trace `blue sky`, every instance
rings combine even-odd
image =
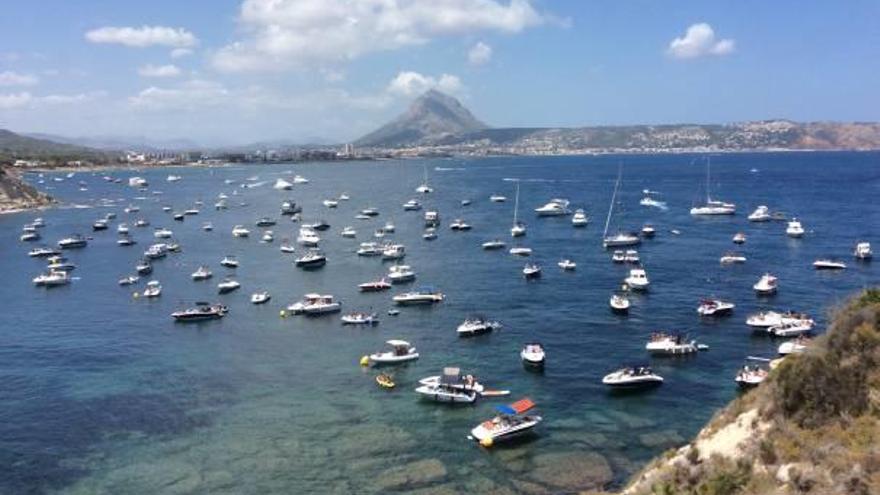
[[[682,122],[715,123],[773,118],[805,120],[876,121],[880,107],[880,2],[855,0],[844,2],[811,1],[507,0],[233,0],[122,2],[107,0],[5,2],[0,23],[0,128],[78,136],[139,136],[192,139],[207,144],[236,144],[259,140],[309,141],[316,138],[342,141],[356,138],[401,111],[419,93],[433,86],[457,96],[480,118],[493,126],[560,126]]]

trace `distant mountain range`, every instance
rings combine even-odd
[[[199,149],[201,145],[189,139],[155,139],[138,136],[104,136],[82,137],[70,137],[50,134],[36,133],[23,134],[30,137],[52,141],[58,143],[87,147],[101,150],[116,151],[134,150],[141,151],[179,151]]]
[[[10,160],[19,158],[32,159],[54,159],[66,157],[95,157],[103,154],[100,150],[76,145],[58,142],[53,140],[30,137],[12,132],[4,129],[0,129],[0,163],[3,159]]]
[[[784,120],[777,120],[724,124],[685,124],[581,127],[575,128],[490,128],[478,120],[456,99],[432,89],[418,98],[404,114],[354,143],[361,147],[392,149],[398,148],[432,148],[442,150],[466,152],[542,154],[549,153],[561,154],[600,151],[641,151],[650,152],[700,150],[769,150],[846,149],[859,150],[880,149],[880,123],[844,123],[826,122],[800,123]]]

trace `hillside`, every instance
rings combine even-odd
[[[784,494],[802,493],[867,495],[880,493],[880,341],[880,289],[869,289],[836,311],[828,333],[816,339],[807,353],[787,358],[778,365],[763,384],[737,399],[717,414],[692,442],[657,459],[632,480],[622,495],[675,494],[711,495]]]
[[[10,170],[0,166],[0,213],[44,206],[51,204],[53,200],[48,196],[38,191],[33,187],[24,182]]]
[[[82,160],[99,161],[107,161],[111,156],[95,149],[21,135],[4,129],[0,129],[0,164],[13,162],[18,159],[54,161]]]

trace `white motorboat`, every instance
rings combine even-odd
[[[191,278],[195,281],[199,281],[206,280],[212,278],[213,274],[211,270],[206,266],[202,264],[196,271],[191,274]]]
[[[566,271],[572,271],[576,269],[577,268],[577,264],[573,261],[569,259],[564,259],[560,261],[556,264],[563,270]]]
[[[228,312],[228,307],[221,304],[210,304],[206,302],[197,302],[195,307],[185,309],[173,312],[171,315],[177,322],[197,322],[201,321],[219,319],[225,316]]]
[[[731,313],[735,307],[734,303],[724,301],[716,299],[703,299],[697,309],[698,314],[702,316],[716,316],[727,315]]]
[[[384,248],[376,242],[362,242],[356,252],[357,256],[379,256],[383,254]]]
[[[746,262],[746,257],[742,254],[734,252],[728,252],[723,255],[720,259],[720,264],[738,264]]]
[[[732,242],[736,244],[743,244],[746,242],[747,238],[746,234],[743,232],[737,232],[732,239]]]
[[[263,304],[269,302],[271,299],[271,294],[267,291],[262,291],[251,294],[251,303],[257,305]]]
[[[454,231],[466,231],[471,230],[472,226],[464,220],[459,218],[450,223],[450,229]]]
[[[128,179],[128,186],[138,188],[143,188],[148,186],[148,182],[146,179],[139,177],[132,177]]]
[[[389,268],[387,278],[392,284],[396,284],[408,282],[415,280],[416,274],[414,270],[408,265],[394,265]]]
[[[808,315],[789,311],[784,313],[780,313],[775,311],[763,311],[748,316],[746,320],[746,325],[760,330],[764,330],[771,327],[799,321],[812,320]]]
[[[693,340],[687,340],[683,335],[671,335],[663,333],[654,333],[646,346],[646,350],[653,355],[683,355],[695,353],[699,350],[697,343]]]
[[[129,276],[127,276],[122,278],[118,281],[118,285],[123,286],[127,286],[135,284],[139,281],[140,277],[133,275]]]
[[[236,268],[239,266],[239,262],[235,256],[227,255],[221,260],[220,264],[225,267],[230,268]]]
[[[279,190],[290,190],[293,188],[293,184],[282,178],[278,178],[273,186],[274,189]]]
[[[482,423],[471,430],[471,437],[487,448],[492,446],[495,442],[500,442],[521,436],[530,433],[542,420],[542,416],[523,414],[536,406],[528,397],[508,405],[495,407],[500,414]]]
[[[145,259],[138,262],[135,266],[136,272],[140,275],[147,275],[151,273],[153,269],[151,263]]]
[[[378,351],[369,355],[368,360],[375,364],[397,364],[415,360],[419,358],[419,354],[414,346],[405,341],[397,339],[393,339],[385,342],[391,349],[384,351]]]
[[[634,268],[630,270],[629,275],[624,281],[628,287],[634,290],[647,290],[650,283],[645,270],[642,268]]]
[[[315,293],[305,294],[302,300],[292,304],[287,307],[288,311],[295,315],[301,314],[308,315],[318,315],[339,312],[341,309],[341,302],[335,301],[333,295],[323,295]]]
[[[390,289],[392,285],[384,277],[382,279],[364,283],[358,285],[359,290],[362,292],[377,292],[385,290]]]
[[[73,271],[76,267],[73,263],[68,262],[67,258],[63,257],[49,257],[49,263],[47,267],[51,271],[67,271],[65,272]]]
[[[606,219],[605,227],[603,233],[603,248],[616,247],[633,246],[641,243],[641,238],[636,234],[627,232],[619,231],[615,234],[611,236],[608,235],[609,228],[614,206],[622,175],[622,168],[618,175],[613,192],[611,201]]]
[[[427,169],[426,165],[423,169],[424,174],[423,181],[415,190],[419,193],[424,194],[433,193],[433,188],[429,186],[428,181],[428,176]]]
[[[162,291],[162,287],[159,282],[155,280],[150,280],[146,285],[146,287],[142,293],[143,297],[152,298],[159,297]]]
[[[150,222],[146,219],[142,218],[135,220],[135,227],[146,227],[150,225]]]
[[[123,211],[128,214],[132,213],[136,213],[140,211],[140,207],[139,206],[130,204],[130,205],[126,207]]]
[[[766,222],[772,219],[769,208],[764,205],[760,205],[748,216],[748,220],[752,222]]]
[[[330,208],[336,208],[338,205],[338,200],[328,199],[326,199],[322,202],[325,207]]]
[[[735,377],[735,381],[740,388],[751,388],[759,385],[766,379],[769,374],[767,370],[759,366],[752,366],[746,365],[740,369]]]
[[[574,227],[585,227],[589,223],[589,219],[583,209],[577,209],[574,214],[572,218],[571,222]]]
[[[346,314],[341,317],[341,321],[343,325],[376,325],[380,322],[376,313],[353,312]]]
[[[170,238],[173,236],[173,232],[169,229],[165,228],[158,228],[154,230],[154,237],[158,239],[163,239]]]
[[[393,233],[396,231],[396,227],[393,222],[389,221],[387,221],[383,227],[384,232],[387,233]]]
[[[338,196],[339,201],[346,201],[350,200],[350,196],[346,193],[344,192],[342,193],[341,193],[339,197]]]
[[[117,227],[117,233],[120,234],[128,234],[129,232],[129,227],[127,223],[120,223]]]
[[[219,199],[214,205],[216,211],[224,210],[228,209],[228,203],[226,199]]]
[[[612,258],[611,258],[614,263],[624,263],[626,260],[626,255],[624,251],[622,250],[615,250],[612,254]]]
[[[435,385],[421,385],[414,390],[424,398],[430,399],[438,402],[461,403],[472,403],[476,400],[477,396],[476,392],[470,391],[448,386],[446,380],[453,384],[458,383],[461,377],[448,377],[444,375],[441,379],[440,383]]]
[[[424,223],[426,227],[431,227],[431,228],[439,226],[440,222],[440,216],[438,210],[426,210],[424,214]]]
[[[467,318],[457,327],[456,331],[459,337],[467,337],[485,334],[501,328],[502,326],[499,322],[489,320],[482,316],[473,316]]]
[[[181,176],[177,175],[168,175],[166,179],[167,182],[176,182],[181,180],[182,178]]]
[[[522,270],[523,275],[526,279],[537,278],[541,276],[542,270],[540,266],[536,264],[532,263],[527,263]]]
[[[241,284],[237,281],[231,278],[227,278],[220,282],[217,287],[220,294],[228,293],[236,290],[240,288]]]
[[[813,320],[809,319],[804,319],[802,320],[786,322],[768,328],[769,333],[777,337],[797,337],[802,335],[806,335],[812,332],[814,324]]]
[[[379,211],[375,208],[373,207],[370,207],[360,210],[360,214],[365,216],[369,218],[370,217],[374,217],[379,215]]]
[[[147,250],[144,253],[144,258],[151,260],[161,259],[167,256],[168,252],[168,245],[164,243],[157,243],[149,246]]]
[[[803,336],[799,336],[797,339],[784,342],[778,346],[778,354],[784,356],[791,354],[799,354],[805,352],[812,342],[810,338]]]
[[[857,243],[854,251],[854,255],[856,259],[861,260],[870,260],[873,254],[870,243],[862,241]]]
[[[385,232],[384,229],[380,228],[375,230],[373,236],[373,237],[379,239],[383,238],[385,236]]]
[[[839,270],[846,269],[847,265],[841,261],[829,259],[819,259],[813,262],[813,267],[818,270]]]
[[[766,272],[752,288],[760,295],[767,295],[776,293],[778,286],[778,279],[774,276]]]
[[[57,244],[60,249],[69,249],[82,248],[87,246],[88,242],[85,237],[78,234],[73,235],[59,240]]]
[[[233,237],[244,238],[249,237],[250,231],[242,225],[236,225],[232,230]]]
[[[506,196],[499,194],[491,194],[489,198],[491,202],[504,202],[507,200]]]
[[[321,238],[316,231],[308,227],[304,226],[299,230],[298,236],[296,242],[301,245],[308,247],[315,247],[319,245]]]
[[[641,237],[646,238],[653,238],[656,234],[656,230],[654,226],[650,224],[644,224],[641,229],[640,233]]]
[[[92,226],[93,227],[93,231],[100,231],[107,230],[109,226],[109,224],[108,220],[104,219],[98,219],[100,220],[95,221]]]
[[[796,218],[792,218],[788,223],[786,230],[786,234],[790,237],[797,238],[803,237],[805,231],[800,221]]]
[[[279,249],[282,253],[289,254],[295,253],[295,247],[289,243],[289,242],[286,238],[284,241],[279,248]]]
[[[266,243],[270,243],[274,241],[274,235],[273,231],[269,230],[268,230],[263,233],[263,234],[261,238],[261,242]]]
[[[294,263],[296,267],[307,269],[314,269],[322,267],[326,265],[327,259],[325,255],[318,249],[311,249],[301,257],[295,259]]]
[[[554,198],[544,205],[535,209],[536,214],[539,216],[562,216],[570,214],[571,212],[568,207],[569,205],[569,200],[558,198]]]
[[[392,300],[399,305],[428,305],[442,302],[445,298],[444,294],[432,288],[424,287],[413,291],[395,295]]]
[[[505,242],[499,239],[495,239],[483,243],[481,247],[485,250],[495,250],[502,249],[507,246]]]
[[[273,219],[269,217],[262,217],[256,221],[256,226],[259,227],[270,227],[276,225],[276,221]]]
[[[437,239],[438,236],[436,232],[436,229],[432,227],[428,227],[424,232],[422,236],[424,240],[430,241],[433,240]]]
[[[43,257],[54,256],[59,255],[61,251],[56,249],[45,246],[36,247],[29,251],[28,255],[31,257]]]
[[[437,386],[442,384],[449,388],[469,392],[474,392],[480,395],[484,394],[491,396],[507,395],[508,391],[504,391],[486,390],[484,386],[472,375],[462,375],[460,368],[454,367],[445,367],[442,375],[438,375],[426,377],[419,380],[419,385],[433,386]]]
[[[664,380],[661,376],[657,374],[647,365],[637,365],[625,367],[608,374],[603,377],[602,382],[605,385],[616,388],[637,388],[657,386],[662,384]]]
[[[290,200],[286,200],[282,202],[280,209],[280,214],[284,216],[292,216],[297,214],[301,212],[302,208],[295,203],[294,201]]]
[[[308,184],[309,180],[306,178],[300,175],[295,175],[293,179],[294,184]]]
[[[184,211],[184,215],[190,216],[194,215],[198,215],[201,211],[197,208],[189,208]]]
[[[349,226],[346,226],[340,233],[341,236],[347,238],[355,238],[357,234],[357,232],[353,227]]]
[[[609,305],[613,311],[622,313],[627,312],[631,305],[631,303],[625,294],[620,294],[616,293],[611,296],[609,301]]]
[[[525,365],[541,367],[544,366],[546,357],[544,349],[541,343],[533,342],[525,344],[520,354],[521,359]]]
[[[509,250],[509,254],[517,256],[530,256],[532,253],[532,249],[527,247],[518,246],[514,246]]]
[[[31,231],[29,232],[25,232],[21,234],[20,239],[21,242],[31,242],[36,241],[41,239],[41,235],[35,231]]]
[[[640,258],[639,254],[637,250],[625,250],[623,261],[627,263],[636,264],[640,264]]]
[[[46,226],[45,222],[43,218],[41,217],[36,217],[31,223],[32,226],[36,228],[41,228]]]
[[[406,211],[416,211],[421,209],[422,207],[421,203],[415,199],[411,199],[404,203],[402,208]]]
[[[512,225],[510,231],[512,237],[518,237],[526,235],[526,227],[524,223],[518,220],[518,209],[520,186],[519,181],[517,181],[516,188],[515,198],[514,213]]]
[[[711,163],[707,158],[706,177],[706,202],[702,205],[691,207],[690,214],[696,216],[732,215],[735,214],[736,208],[735,204],[725,202],[717,200],[712,200],[710,192],[710,171]]]
[[[51,270],[47,273],[41,274],[34,278],[33,282],[36,286],[49,287],[59,286],[69,284],[71,279],[67,271],[61,270]]]
[[[667,210],[668,208],[666,202],[657,200],[647,195],[640,200],[640,205],[650,207],[654,207],[658,208],[662,210]]]
[[[389,244],[384,247],[382,254],[382,260],[398,260],[402,259],[406,256],[406,252],[404,244]]]

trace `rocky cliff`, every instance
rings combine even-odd
[[[0,213],[15,211],[49,205],[53,202],[52,198],[45,194],[38,191],[33,187],[21,180],[17,173],[10,168],[0,167]]]

